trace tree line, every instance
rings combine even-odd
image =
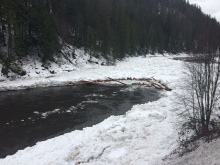
[[[54,54],[59,50],[60,46],[59,42],[58,37],[57,25],[53,15],[50,11],[49,7],[46,1],[42,0],[0,0],[0,35],[1,51],[7,54],[8,58],[12,58],[15,56],[25,56],[32,52],[37,52],[40,57],[44,60],[51,60]]]
[[[165,53],[194,52],[199,53],[218,49],[220,41],[220,24],[208,15],[204,14],[198,6],[190,4],[184,0],[89,0],[4,0],[0,0],[0,51],[6,54],[7,58],[22,57],[35,52],[41,57],[43,61],[52,60],[54,56],[60,49],[63,43],[67,43],[72,45],[77,48],[82,48],[92,56],[101,55],[107,58],[110,56],[115,59],[120,59],[128,55],[134,55],[152,53]]]

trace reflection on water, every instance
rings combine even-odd
[[[36,142],[48,139],[74,130],[79,129],[96,124],[102,121],[106,118],[112,115],[120,115],[125,114],[128,109],[129,111],[134,104],[139,104],[157,100],[160,97],[155,89],[137,88],[135,90],[131,90],[127,87],[118,87],[112,86],[108,87],[100,86],[83,86],[77,85],[75,86],[40,88],[27,90],[4,92],[0,92],[0,158],[13,154],[18,150],[35,144]]]

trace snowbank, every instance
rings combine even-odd
[[[64,85],[71,81],[88,80],[107,79],[107,77],[118,78],[125,78],[129,77],[142,78],[149,78],[153,76],[158,80],[159,79],[163,80],[164,84],[167,81],[172,81],[172,79],[176,79],[177,73],[174,72],[169,75],[166,73],[173,64],[173,60],[163,60],[169,58],[165,57],[162,57],[158,55],[152,56],[149,55],[140,57],[132,57],[128,58],[121,62],[117,62],[115,66],[103,66],[99,64],[106,62],[102,58],[98,59],[92,58],[93,63],[88,62],[90,58],[88,54],[83,54],[83,51],[78,50],[75,55],[76,60],[69,56],[68,56],[71,61],[73,61],[72,64],[67,61],[63,61],[59,63],[53,63],[48,66],[43,66],[39,59],[29,59],[23,63],[23,67],[27,72],[26,76],[8,79],[2,75],[0,77],[0,91],[13,90],[41,87],[55,86]],[[160,63],[160,66],[157,64]],[[71,52],[70,50],[67,52]]]

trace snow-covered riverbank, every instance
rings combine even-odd
[[[165,164],[163,158],[171,153],[178,145],[177,140],[178,130],[181,125],[182,118],[177,115],[185,109],[179,100],[178,95],[181,91],[181,87],[184,83],[183,79],[185,75],[185,71],[183,62],[170,59],[172,57],[156,56],[149,56],[147,57],[133,57],[117,63],[116,66],[106,66],[94,65],[89,68],[82,69],[64,73],[56,74],[52,77],[40,77],[20,79],[15,81],[5,81],[0,83],[0,89],[13,89],[37,86],[46,86],[63,84],[68,81],[89,80],[104,79],[108,77],[117,78],[125,78],[130,77],[143,78],[141,77],[149,78],[153,76],[173,89],[171,92],[167,91],[161,91],[161,98],[157,101],[135,106],[123,116],[113,116],[92,127],[85,128],[81,131],[74,131],[46,141],[37,143],[36,145],[17,152],[16,155],[8,156],[4,159],[0,159],[0,165],[28,165],[30,164],[37,165],[89,164],[107,164],[118,165],[125,164],[142,165]],[[197,160],[191,157],[191,164],[195,163]],[[211,164],[217,163],[219,159],[214,159]],[[182,157],[180,161],[184,165],[184,160]],[[172,164],[178,164],[174,162]]]
[[[99,64],[106,62],[102,59],[92,59],[93,63],[87,61],[91,60],[88,55],[80,55],[84,52],[77,51],[78,57],[75,59],[71,59],[75,64],[68,63],[68,61],[63,60],[60,67],[55,63],[50,64],[46,69],[42,67],[42,63],[38,60],[27,60],[23,66],[24,70],[28,73],[25,76],[17,78],[14,81],[13,77],[6,79],[6,77],[2,75],[0,77],[0,91],[13,90],[40,87],[56,86],[63,85],[67,84],[69,81],[74,82],[72,81],[88,80],[107,79],[107,77],[118,78],[125,78],[129,77],[142,78],[149,78],[154,76],[157,80],[161,79],[165,84],[167,80],[171,81],[176,78],[175,73],[169,75],[165,72],[169,72],[169,68],[176,66],[172,66],[173,60],[167,60],[171,56],[165,57],[160,55],[156,56],[150,56],[150,55],[139,57],[131,57],[124,60],[125,61],[117,62],[115,66],[103,66]],[[52,72],[57,73],[52,75]],[[166,59],[166,62],[163,60]],[[0,68],[1,70],[1,63]]]

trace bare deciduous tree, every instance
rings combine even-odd
[[[220,56],[219,51],[215,53],[211,53],[193,56],[194,59],[199,59],[199,62],[189,63],[188,67],[191,80],[189,84],[190,94],[185,100],[185,104],[190,116],[190,120],[189,122],[190,126],[195,132],[197,136],[204,136],[208,134],[215,129],[215,123],[213,116],[213,112],[218,109],[215,107],[217,99],[217,93],[219,82],[218,84],[219,79],[220,63]]]

